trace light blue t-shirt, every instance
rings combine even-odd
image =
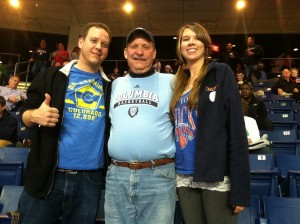
[[[175,109],[175,126],[176,148],[176,172],[180,174],[194,174],[194,168],[196,148],[196,126],[198,118],[196,109],[189,110],[187,104],[190,91],[189,91],[183,95],[178,102]]]
[[[112,124],[108,146],[109,154],[112,159],[123,161],[146,161],[163,158],[173,158],[175,155],[175,151],[174,128],[169,116],[170,102],[173,92],[171,86],[171,81],[174,75],[168,74],[155,73],[149,77],[134,78],[129,75],[117,79],[113,81],[110,108],[110,116]]]
[[[62,125],[59,138],[59,160],[58,167],[60,168],[78,170],[92,170],[104,167],[104,153],[103,149],[104,145],[105,115],[105,103],[104,99],[102,78],[99,73],[90,73],[82,71],[74,67],[73,66],[70,74],[68,86],[66,91],[64,111],[62,121]]]

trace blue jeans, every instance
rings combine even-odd
[[[257,70],[258,69],[257,65],[249,65],[245,67],[245,72],[246,78],[249,82],[250,81],[252,72]]]
[[[32,72],[33,78],[40,72],[44,71],[47,67],[48,67],[47,62],[41,61],[35,61],[34,66],[33,64]]]
[[[176,188],[175,167],[174,163],[168,164],[152,168],[148,168],[136,170],[114,165],[110,165],[108,170],[106,179],[105,202],[105,224],[112,224],[172,224],[174,220],[174,216],[176,199]]]
[[[68,174],[56,172],[55,175],[55,179],[50,193],[47,199],[38,199],[33,197],[26,192],[26,189],[22,194],[19,202],[20,224],[56,224],[60,216],[62,217],[62,224],[94,224],[95,222],[98,210],[101,193],[101,189],[103,189],[105,182],[104,171],[100,170],[101,171],[85,172],[81,172],[77,174]]]

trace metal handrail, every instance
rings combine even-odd
[[[23,62],[17,62],[15,65],[14,74],[16,74],[21,75],[26,74],[25,85],[25,90],[27,91],[28,76],[29,76],[30,69],[30,65],[31,61],[25,61]],[[22,72],[17,72],[19,67],[19,65],[21,65],[22,64],[27,64],[27,68],[26,71]]]

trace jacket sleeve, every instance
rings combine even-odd
[[[229,66],[223,65],[224,66],[222,74],[220,74],[223,80],[222,85],[222,92],[223,92],[228,132],[228,144],[229,174],[231,183],[230,196],[230,204],[233,205],[246,206],[250,206],[250,173],[249,162],[248,145],[245,126],[242,109],[240,95],[236,86],[236,83],[233,77],[234,77],[231,70]]]

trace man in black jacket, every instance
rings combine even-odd
[[[108,115],[110,87],[109,80],[102,70],[100,66],[107,55],[111,37],[109,28],[104,23],[89,23],[84,29],[82,35],[77,43],[81,50],[80,58],[71,62],[63,67],[52,67],[38,74],[27,91],[28,98],[21,109],[21,116],[25,125],[32,129],[32,147],[29,155],[25,178],[25,189],[20,199],[19,207],[20,215],[20,223],[28,224],[57,223],[58,218],[62,216],[63,223],[82,224],[91,224],[95,222],[102,189],[105,183],[105,162],[106,142],[108,130]]]
[[[10,114],[10,112],[6,111],[6,99],[5,101],[4,97],[0,96],[0,146],[4,146],[15,143],[17,139],[17,131],[18,123],[17,119]]]

